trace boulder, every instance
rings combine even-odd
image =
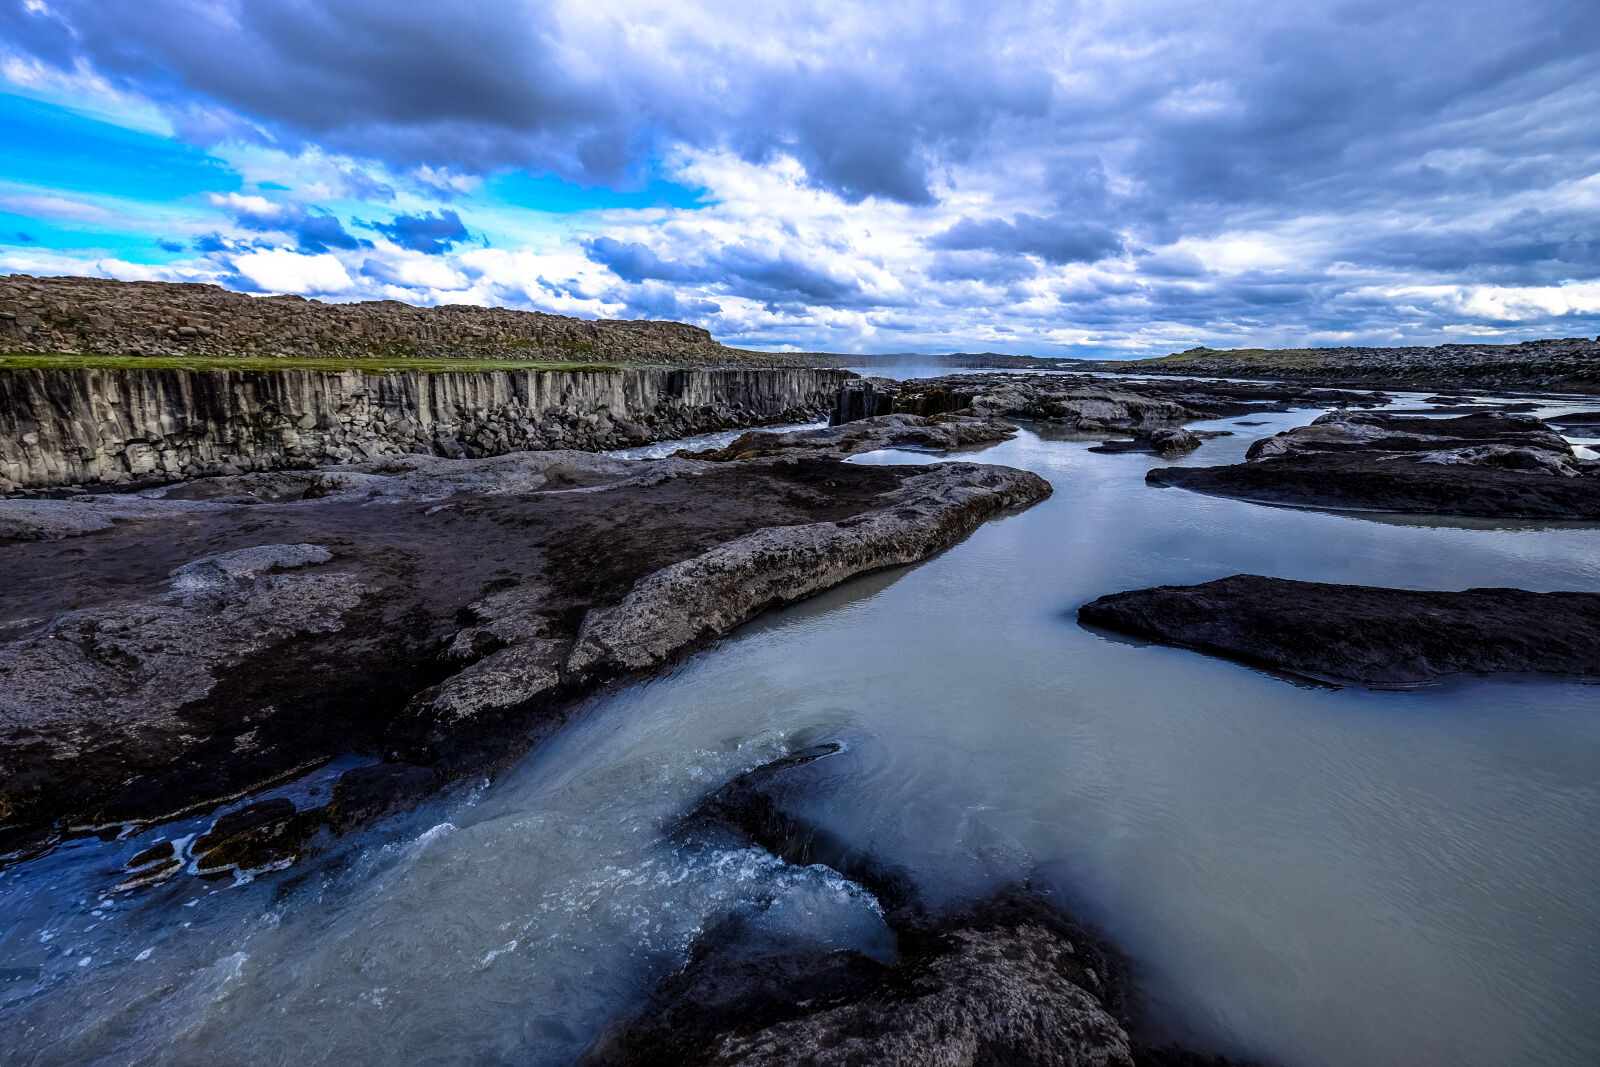
[[[1148,440],[1153,451],[1161,455],[1181,455],[1192,451],[1200,446],[1201,441],[1195,434],[1180,428],[1163,428],[1150,433]]]

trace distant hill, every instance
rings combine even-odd
[[[1192,376],[1290,379],[1336,385],[1371,385],[1440,390],[1455,388],[1518,388],[1589,393],[1600,392],[1600,338],[1539,339],[1509,345],[1451,344],[1432,347],[1268,349],[1214,350],[1202,347],[1158,358],[1127,361],[1116,365],[1117,370]]]

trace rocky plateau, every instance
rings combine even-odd
[[[392,300],[329,304],[296,296],[257,297],[212,285],[12,274],[0,278],[0,353],[95,354],[114,358],[424,358],[612,363],[682,366],[774,365],[773,356],[720,346],[705,329],[681,323],[639,320],[589,320],[537,312],[463,305],[423,308]]]
[[[1216,350],[1201,347],[1159,358],[1128,361],[1117,368],[1128,372],[1239,378],[1269,378],[1337,386],[1427,390],[1470,389],[1501,391],[1508,389],[1589,394],[1600,392],[1600,338],[1571,337],[1533,340],[1512,344],[1449,344],[1430,347],[1347,347],[1277,350],[1262,349]]]

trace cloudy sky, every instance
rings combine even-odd
[[[525,307],[585,316],[670,318],[699,323],[730,344],[857,351],[994,351],[1077,355],[1157,353],[1194,346],[1433,342],[1600,334],[1600,4],[1589,0],[1111,0],[1076,3],[753,3],[748,0],[478,0],[445,4],[379,0],[0,0],[0,271],[210,281],[253,292]]]

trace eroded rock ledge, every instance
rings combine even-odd
[[[556,729],[578,696],[689,651],[769,606],[798,599],[865,571],[920,559],[955,540],[998,511],[1038,502],[1051,488],[1034,474],[984,465],[868,466],[792,454],[726,464],[688,459],[630,461],[584,453],[543,451],[466,461],[402,455],[322,472],[275,472],[217,478],[134,494],[0,502],[0,560],[10,583],[0,628],[0,827],[14,839],[32,830],[160,819],[342,753],[368,753],[385,761],[346,775],[314,819],[268,819],[286,852],[323,823],[345,830],[443,782],[496,765]],[[234,851],[261,860],[260,841]]]
[[[753,431],[742,435],[722,448],[695,453],[678,453],[693,458],[721,461],[787,454],[846,456],[888,448],[940,451],[989,444],[1016,437],[1017,427],[998,419],[944,413],[928,418],[906,414],[886,414],[853,421],[846,424],[781,432]]]
[[[1336,410],[1310,424],[1254,443],[1244,463],[1211,467],[1162,467],[1148,472],[1150,482],[1269,503],[1356,510],[1510,518],[1600,519],[1600,464],[1582,460],[1553,428],[1527,415],[1492,413],[1438,419]]]
[[[1285,411],[1300,407],[1369,407],[1385,402],[1384,395],[1264,383],[1140,380],[1073,374],[1017,374],[984,372],[903,381],[870,377],[842,384],[829,419],[834,429],[893,415],[941,419],[960,417],[979,423],[1005,418],[1044,422],[1076,433],[1132,436],[1138,450],[1173,456],[1194,450],[1205,437],[1227,435],[1230,431],[1191,432],[1180,428],[1181,423],[1263,411]],[[1130,449],[1113,445],[1104,451],[1125,451]]]
[[[1427,591],[1304,582],[1253,575],[1238,575],[1198,585],[1157,587],[1106,595],[1079,609],[1078,620],[1087,624],[1328,682],[1377,686],[1413,686],[1456,674],[1543,673],[1591,680],[1600,679],[1600,593],[1570,592],[1537,593],[1507,588]]]
[[[928,908],[913,881],[798,814],[814,801],[844,749],[837,741],[812,745],[737,777],[712,793],[673,830],[689,855],[758,846],[794,865],[826,864],[876,898],[895,948],[889,960],[854,949],[803,943],[759,923],[761,901],[723,918],[702,935],[682,970],[666,977],[639,1012],[614,1024],[581,1058],[582,1067],[663,1067],[710,1063],[751,1067],[804,1063],[827,1067],[902,1067],[1025,1064],[1040,1067],[1227,1067],[1225,1058],[1167,1044],[1140,1006],[1125,959],[1089,927],[1068,917],[1048,895],[1021,885],[957,906]]]

